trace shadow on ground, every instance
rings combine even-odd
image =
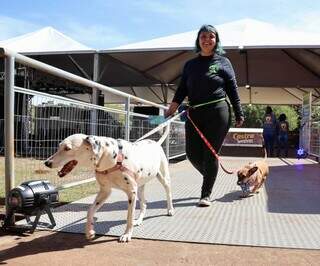
[[[298,161],[297,163],[280,166],[274,166],[270,167],[270,174],[266,183],[265,187],[267,194],[267,204],[269,212],[278,213],[307,214],[320,214],[320,192],[319,194],[320,186],[320,164],[303,164]]]
[[[45,253],[57,251],[61,251],[82,248],[89,245],[95,245],[103,243],[117,241],[117,239],[99,240],[99,237],[93,242],[89,242],[85,239],[83,235],[75,234],[70,234],[52,233],[52,234],[37,238],[31,240],[27,239],[28,235],[17,236],[15,240],[26,238],[25,242],[19,241],[16,246],[1,250],[0,260],[0,264],[6,264],[5,261],[16,258],[21,257],[26,257],[31,255],[35,255],[41,253]]]

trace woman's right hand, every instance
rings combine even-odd
[[[166,110],[164,115],[165,117],[166,118],[174,114],[176,111],[179,105],[178,103],[174,102],[172,102],[167,110]]]

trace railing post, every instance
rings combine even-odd
[[[98,133],[98,114],[97,110],[92,110],[91,113],[91,123],[90,134],[93,135],[97,135]],[[100,82],[98,81],[99,73],[99,54],[97,53],[94,54],[93,67],[93,81],[96,82]],[[100,104],[99,103],[99,99],[98,101],[100,91],[96,88],[92,88],[92,103],[96,105]]]
[[[165,141],[166,149],[166,156],[169,161],[170,151],[170,137],[171,123],[168,124],[169,129],[169,133]]]
[[[130,97],[128,97],[126,98],[125,109],[126,113],[125,122],[125,140],[129,141],[130,139]]]
[[[15,185],[14,168],[14,72],[15,58],[12,56],[6,56],[5,59],[5,69],[4,92],[4,113],[5,143],[5,194],[6,214],[8,215],[9,208],[8,199],[8,195],[11,189],[13,189]],[[12,223],[15,221],[11,221]]]

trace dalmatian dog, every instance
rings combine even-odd
[[[127,224],[125,232],[119,239],[120,242],[130,242],[133,231],[133,227],[141,225],[146,212],[146,202],[144,194],[145,183],[156,177],[164,187],[167,199],[167,215],[171,217],[174,213],[172,201],[171,183],[168,162],[161,145],[169,133],[168,126],[166,131],[158,142],[148,139],[139,141],[134,143],[119,139],[117,140],[109,137],[95,136],[89,136],[82,134],[75,134],[68,137],[62,141],[59,145],[58,151],[45,161],[45,165],[50,168],[63,168],[57,173],[61,178],[70,172],[79,165],[88,167],[95,171],[96,179],[100,187],[100,189],[93,203],[90,207],[87,214],[86,233],[86,239],[91,240],[95,237],[94,224],[94,215],[107,199],[113,188],[122,190],[127,194],[128,198]],[[140,207],[140,212],[138,218],[134,220],[134,212],[137,198],[139,199]]]

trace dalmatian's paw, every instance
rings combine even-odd
[[[123,234],[121,237],[120,235],[119,242],[125,243],[123,242],[130,242],[131,240],[131,234],[127,233],[129,234]]]
[[[92,230],[88,230],[86,233],[86,239],[90,241],[94,239],[95,237],[95,231],[91,229]]]
[[[174,214],[174,208],[170,209],[168,209],[167,215],[169,216],[173,216]]]
[[[140,226],[143,222],[143,220],[141,219],[137,219],[133,221],[133,225],[136,226]]]

